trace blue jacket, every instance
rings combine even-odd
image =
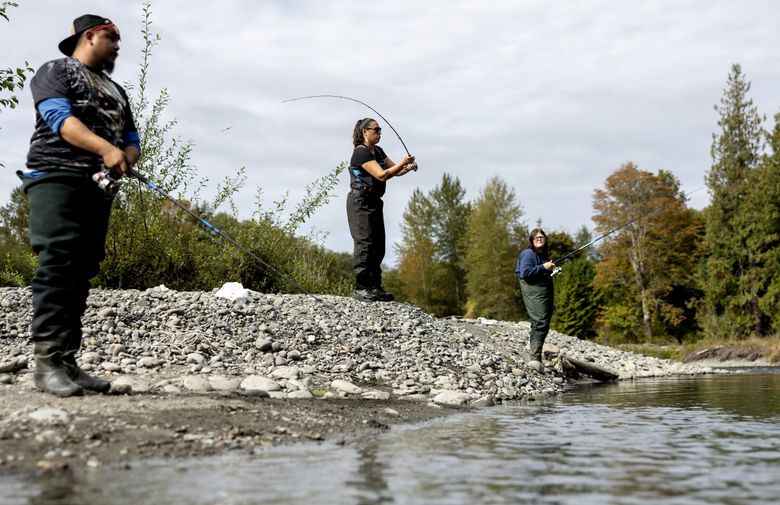
[[[545,280],[551,276],[552,271],[545,269],[543,265],[546,262],[531,249],[527,248],[522,250],[518,257],[516,269],[516,273],[519,278],[527,282],[531,282]]]

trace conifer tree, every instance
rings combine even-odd
[[[598,306],[592,282],[595,275],[594,266],[586,258],[576,258],[567,262],[560,273],[554,277],[555,287],[555,307],[551,327],[556,331],[581,338],[589,338],[595,336],[594,324],[598,311]]]
[[[526,229],[520,222],[523,215],[522,207],[517,200],[514,190],[497,176],[490,180],[473,205],[473,209],[468,221],[466,259],[468,303],[467,301],[467,317],[485,317],[506,320],[515,320],[520,316],[519,299],[519,285],[514,271],[519,250],[525,242]]]
[[[739,64],[733,64],[720,105],[714,106],[719,115],[720,134],[714,136],[711,151],[713,163],[706,176],[706,182],[711,198],[705,216],[704,260],[700,272],[700,282],[704,294],[703,329],[711,335],[741,337],[753,332],[760,332],[762,326],[759,305],[760,293],[757,286],[751,284],[749,272],[757,265],[757,259],[754,254],[750,209],[746,204],[750,191],[751,173],[759,164],[765,133],[762,126],[763,120],[748,94],[750,87]]]
[[[436,258],[441,264],[443,275],[441,279],[443,283],[442,315],[463,314],[466,296],[466,272],[464,264],[466,251],[465,235],[471,208],[470,203],[465,201],[465,191],[458,178],[445,173],[440,184],[428,194],[432,209],[431,234],[435,242]]]
[[[399,257],[399,276],[404,294],[410,302],[423,309],[439,316],[462,314],[465,303],[465,236],[470,204],[464,201],[465,192],[458,179],[444,173],[441,184],[425,195],[419,189],[415,189],[404,212],[402,224],[402,243],[396,247]]]
[[[741,214],[745,219],[742,224],[748,233],[748,243],[752,253],[753,267],[747,272],[743,279],[744,284],[758,297],[758,306],[759,312],[758,327],[753,330],[758,334],[769,334],[772,330],[780,333],[780,112],[774,116],[775,125],[768,139],[769,149],[764,156],[760,165],[750,173],[748,196],[745,205],[745,212]]]

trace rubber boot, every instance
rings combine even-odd
[[[36,387],[42,391],[61,397],[80,396],[84,394],[83,388],[71,380],[66,373],[62,360],[63,355],[60,343],[49,341],[40,341],[34,343],[34,357],[36,365],[34,376],[34,383]]]
[[[102,393],[108,392],[111,386],[109,381],[92,376],[88,374],[80,368],[78,366],[75,359],[75,352],[68,352],[63,356],[62,360],[65,371],[69,379],[73,381],[77,385],[86,390]]]

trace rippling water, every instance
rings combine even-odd
[[[332,503],[337,504],[516,504],[777,504],[780,499],[780,373],[763,373],[640,381],[580,389],[552,402],[530,406],[504,406],[418,426],[396,429],[355,446],[324,445],[266,450],[253,457],[228,456],[201,460],[148,462],[126,470],[106,468],[55,481],[40,481],[28,485],[0,480],[0,503],[18,504],[174,504]]]

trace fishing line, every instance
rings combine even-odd
[[[681,197],[676,198],[650,210],[611,230],[595,239],[580,247],[570,253],[555,261],[556,266],[553,271],[552,275],[556,275],[561,271],[561,267],[557,265],[566,261],[581,251],[617,231],[635,222],[640,219],[658,211],[673,203],[684,199],[691,194],[704,188],[700,187],[685,194]]]
[[[131,167],[127,173],[158,193],[195,219],[208,229],[221,237],[255,260],[267,269],[277,275],[281,280],[289,282],[302,293],[309,295],[311,294],[297,283],[294,279],[275,268],[245,247],[238,242],[231,236],[206,220],[181,203],[163,190],[143,175]]]
[[[306,96],[288,99],[281,101],[284,103],[306,99],[321,98],[332,98],[348,100],[361,104],[374,112],[388,125],[400,141],[408,156],[411,156],[409,150],[400,135],[390,122],[377,110],[361,100],[345,96],[337,95],[324,94],[322,95],[316,95]],[[417,168],[415,165],[414,172]]]

